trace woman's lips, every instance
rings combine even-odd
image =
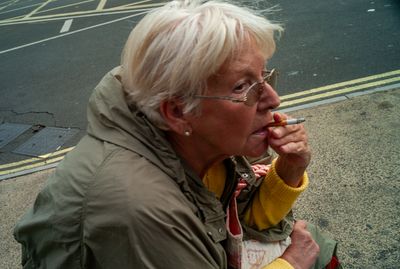
[[[253,134],[258,135],[260,135],[267,136],[268,132],[267,128],[265,127],[263,127],[259,129],[254,132],[253,133]]]

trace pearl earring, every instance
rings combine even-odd
[[[185,136],[190,136],[191,134],[192,133],[188,130],[184,131],[184,133]]]

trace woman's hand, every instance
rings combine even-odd
[[[310,268],[315,262],[319,254],[319,247],[317,243],[312,239],[311,235],[306,228],[308,224],[304,221],[300,220],[295,222],[293,230],[291,236],[291,244],[285,251],[281,257],[291,264],[294,268],[299,269],[306,269]]]
[[[311,157],[311,153],[308,144],[308,138],[304,126],[300,124],[293,125],[290,125],[278,127],[273,127],[269,128],[268,142],[270,146],[279,156],[275,166],[278,174],[287,184],[293,187],[297,187],[299,185],[306,168],[309,164]],[[274,115],[274,121],[279,122],[287,118],[286,114],[276,113]]]

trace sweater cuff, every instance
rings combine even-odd
[[[301,184],[297,187],[293,187],[286,184],[283,179],[280,178],[276,171],[276,159],[274,159],[272,163],[271,167],[266,176],[261,186],[262,189],[268,190],[268,192],[272,194],[277,195],[277,197],[281,197],[282,200],[285,200],[288,196],[293,198],[293,195],[297,196],[304,191],[307,187],[309,183],[309,179],[307,173],[305,172],[301,180]]]
[[[262,268],[265,269],[294,269],[294,267],[289,263],[285,260],[281,258],[277,258],[271,263],[264,267]]]

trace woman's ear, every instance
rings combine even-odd
[[[188,130],[191,134],[191,128],[189,123],[184,115],[183,111],[184,105],[180,100],[174,99],[168,99],[170,100],[165,100],[161,102],[160,107],[160,113],[170,130],[178,134],[183,135],[187,135]]]

